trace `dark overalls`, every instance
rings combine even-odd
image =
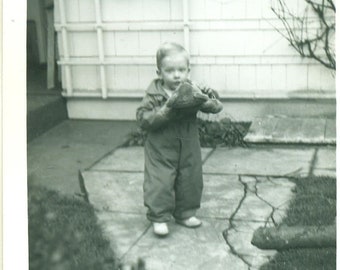
[[[147,217],[150,221],[157,222],[168,222],[173,215],[176,219],[185,219],[195,215],[196,210],[200,207],[201,198],[203,186],[201,153],[199,139],[196,117],[197,112],[190,110],[182,110],[177,112],[175,116],[170,119],[168,119],[157,112],[164,104],[168,98],[168,96],[161,86],[161,81],[156,78],[151,84],[147,90],[141,105],[137,110],[137,120],[141,128],[147,131],[147,138],[145,144],[144,196],[144,204],[148,208]]]

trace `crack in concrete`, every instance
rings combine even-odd
[[[237,251],[230,239],[230,233],[232,230],[236,232],[238,231],[235,222],[237,219],[235,218],[236,216],[250,192],[254,194],[259,200],[263,202],[271,208],[270,214],[268,216],[265,221],[265,226],[267,226],[271,220],[275,227],[280,226],[275,220],[275,216],[274,218],[275,211],[279,210],[281,206],[285,204],[286,202],[278,206],[274,206],[271,202],[267,200],[259,194],[259,185],[262,181],[256,176],[252,176],[255,180],[254,186],[250,187],[248,183],[242,180],[242,176],[238,174],[238,181],[242,184],[243,188],[243,194],[238,204],[230,216],[228,220],[228,226],[222,233],[225,240],[230,250],[231,254],[240,259],[243,263],[247,265],[248,269],[252,269],[252,264],[246,259],[244,255]],[[276,185],[267,175],[266,180]]]
[[[288,173],[284,174],[283,177],[296,177],[302,175],[299,173],[303,172],[303,168],[301,167],[297,169]]]
[[[227,229],[224,230],[222,234],[232,254],[238,258],[249,267],[247,268],[250,269],[252,265],[240,254],[238,253],[230,241],[228,237],[229,237],[229,234],[230,230],[235,229],[236,225],[234,223],[234,218],[241,207],[243,203],[247,196],[248,190],[248,185],[242,181],[241,176],[238,176],[238,181],[242,184],[244,188],[243,189],[244,193],[237,206],[233,213],[231,215],[229,219],[229,223]]]
[[[274,185],[279,185],[270,178],[272,177],[267,176],[266,175],[266,180]]]
[[[137,238],[129,248],[119,259],[120,262],[122,262],[126,255],[131,251],[133,247],[135,247],[140,240],[145,234],[146,236],[147,231],[151,228],[151,224],[150,223],[138,238]]]
[[[280,209],[281,207],[282,206],[286,204],[290,200],[287,200],[285,201],[276,207],[272,206],[269,202],[269,206],[272,207],[272,210],[270,214],[265,223],[265,228],[268,225],[269,221],[269,219],[271,219],[275,227],[278,227],[279,225],[280,224],[276,222],[274,217],[275,211]],[[277,186],[279,185],[270,178],[272,177],[267,176],[266,175],[266,180],[272,184]],[[255,195],[260,198],[262,197],[257,194]],[[258,182],[256,184],[256,189],[257,191],[257,186]],[[257,182],[257,178],[255,176],[255,178]],[[279,176],[278,178],[280,178]]]
[[[205,157],[202,161],[202,167],[208,159],[208,157],[209,159],[211,155],[215,152],[216,148],[213,148],[210,152],[209,150],[209,154],[208,152]]]
[[[267,218],[266,217],[265,228],[268,224],[270,219],[271,219],[274,225],[277,226],[279,226],[278,225],[275,220],[274,215],[275,211],[280,209],[274,206],[268,201],[263,198],[263,197],[258,194],[258,185],[260,182],[260,181],[256,176],[255,179],[255,187],[254,185],[255,190],[254,192],[255,196],[268,205],[272,209],[271,212]]]

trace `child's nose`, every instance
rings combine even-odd
[[[175,78],[179,78],[180,76],[180,72],[179,71],[175,71],[174,76]]]

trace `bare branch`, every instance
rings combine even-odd
[[[275,15],[279,18],[283,25],[284,31],[276,29],[289,43],[302,57],[310,58],[314,59],[326,67],[335,70],[336,66],[335,49],[329,39],[333,40],[335,31],[335,11],[336,9],[333,0],[323,0],[320,2],[313,0],[305,0],[306,4],[306,7],[302,15],[298,15],[293,13],[287,5],[285,0],[274,0],[277,4],[278,8],[271,8]],[[314,12],[319,23],[319,28],[315,30],[314,27],[315,20],[309,20],[315,16],[310,17],[310,12]]]
[[[336,12],[336,8],[334,3],[333,0],[327,0],[328,4],[329,2],[330,7],[328,8],[331,8],[334,12],[335,13]]]

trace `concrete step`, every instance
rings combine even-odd
[[[244,139],[246,142],[253,143],[273,143],[296,144],[320,144],[324,145],[331,144],[331,145],[336,144],[336,120],[331,118],[302,118],[280,117],[268,117],[264,118],[258,118],[252,122],[248,132]]]
[[[50,94],[38,93],[30,94],[30,92],[27,96],[27,141],[30,141],[48,130],[68,118],[67,115],[66,103],[63,97],[58,93]]]

